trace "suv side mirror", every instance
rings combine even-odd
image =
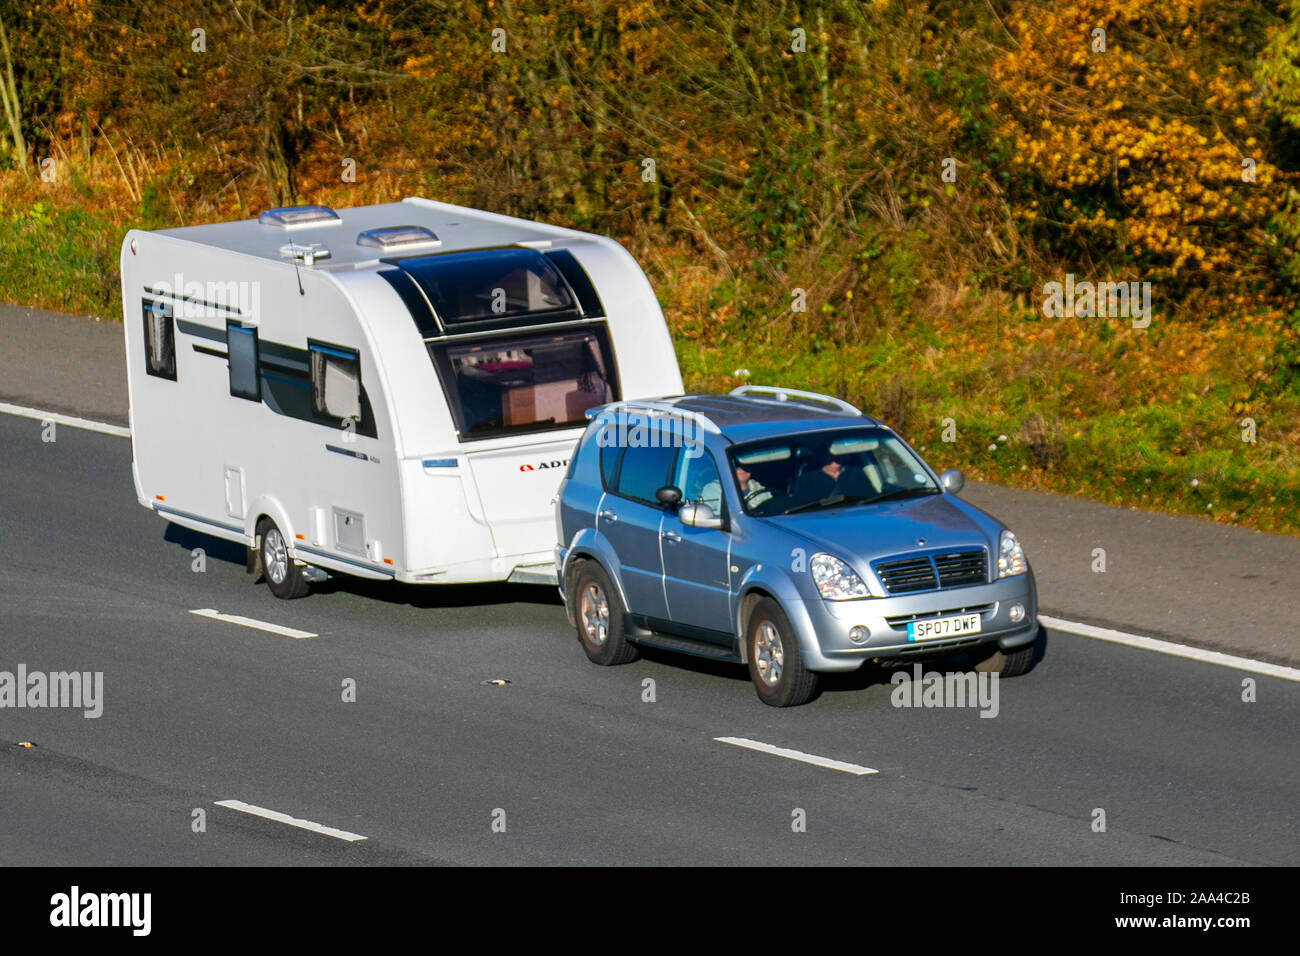
[[[960,492],[964,486],[964,477],[961,471],[956,469],[949,469],[940,474],[940,482],[946,492],[952,494],[956,494]]]
[[[682,490],[674,486],[665,486],[660,488],[656,492],[656,499],[662,504],[674,507],[680,503],[682,498]]]
[[[717,516],[708,505],[700,502],[686,504],[680,508],[678,515],[683,525],[691,527],[711,529],[719,529],[723,527],[723,520],[721,516]]]

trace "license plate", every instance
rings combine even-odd
[[[979,633],[981,629],[981,619],[978,613],[957,616],[908,622],[907,628],[907,638],[909,642],[953,637]]]

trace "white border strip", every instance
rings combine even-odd
[[[280,812],[252,805],[236,800],[215,801],[215,805],[271,820],[350,842],[366,840],[366,836],[335,828],[326,826],[307,820],[295,818]]]
[[[1300,669],[1283,666],[1213,651],[1056,618],[1040,614],[1038,620],[1048,627],[1074,634],[1142,649],[1292,681],[1300,682]]]
[[[130,437],[130,432],[128,428],[62,414],[0,402],[0,413],[9,414],[53,423],[119,437]]]
[[[260,621],[242,616],[221,613],[213,609],[194,609],[190,613],[215,620],[236,624],[277,634],[297,639],[317,638],[318,634]]]
[[[879,773],[875,769],[783,748],[745,738],[733,737],[715,737],[716,741],[781,757],[859,776]]]

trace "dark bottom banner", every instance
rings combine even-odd
[[[557,921],[574,922],[585,935],[625,941],[632,919],[642,940],[653,940],[656,924],[666,930],[708,901],[732,918],[699,922],[705,936],[743,929],[743,914],[756,906],[789,932],[864,933],[874,939],[893,936],[968,939],[971,931],[997,929],[998,940],[1041,939],[1044,928],[1058,936],[1184,941],[1196,936],[1225,946],[1287,931],[1296,923],[1292,870],[1226,869],[904,869],[673,871],[623,869],[600,876],[579,868],[547,872],[489,869],[417,871],[412,869],[77,869],[9,868],[4,871],[8,936],[75,936],[79,943],[238,942],[283,932],[301,943],[363,942],[392,931],[459,930],[491,940],[504,931],[554,929]]]

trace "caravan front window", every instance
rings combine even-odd
[[[618,399],[618,382],[604,329],[592,328],[564,333],[501,337],[473,344],[451,345],[430,344],[430,353],[441,375],[461,438],[478,438],[525,431],[584,426],[586,410]]]

